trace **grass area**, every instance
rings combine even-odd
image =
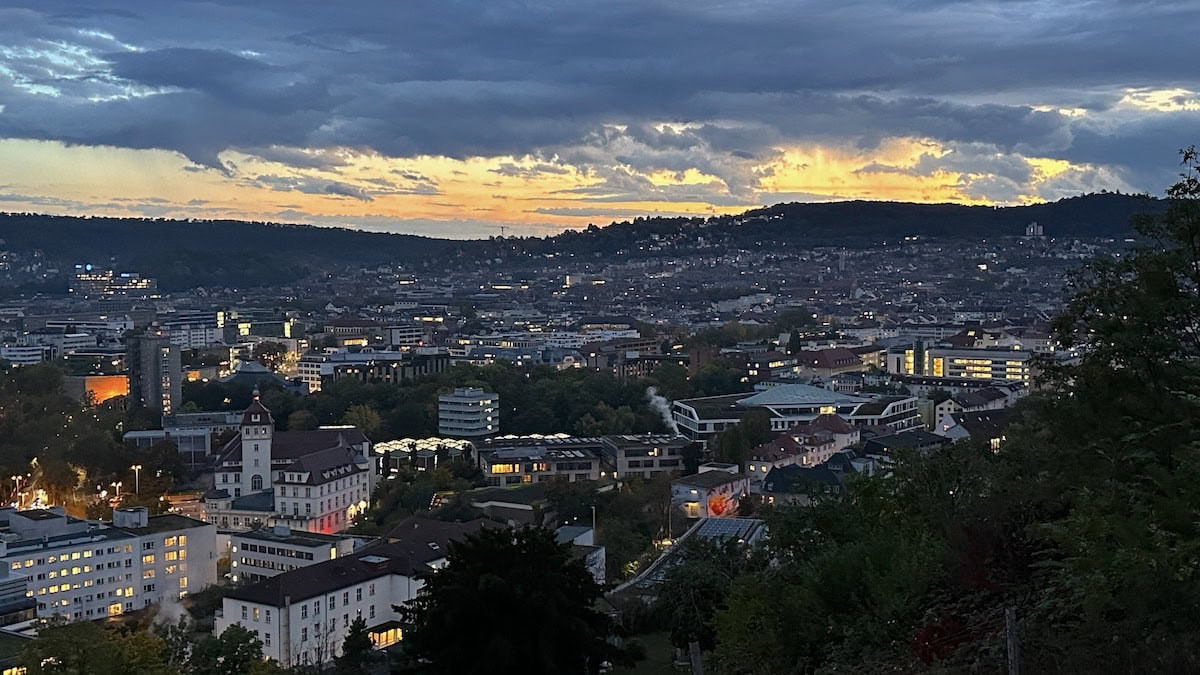
[[[669,633],[665,631],[640,635],[629,638],[639,640],[646,648],[646,659],[636,664],[633,668],[627,669],[618,668],[613,671],[615,675],[674,675],[680,672],[676,670],[673,665],[674,651],[670,641]]]

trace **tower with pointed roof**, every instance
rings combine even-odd
[[[241,486],[249,494],[272,489],[271,456],[271,447],[274,430],[274,421],[269,410],[261,402],[257,387],[253,395],[253,402],[244,412],[241,424],[242,466]]]

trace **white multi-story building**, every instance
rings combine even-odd
[[[13,509],[0,509],[0,562],[8,566],[11,575],[27,576],[29,592],[36,600],[38,617],[60,616],[66,620],[95,619],[121,614],[197,591],[216,581],[216,529],[212,525],[176,514],[148,516],[144,507],[115,510],[112,525],[70,518],[59,509],[17,511]]]
[[[463,438],[473,438],[494,435],[500,431],[499,418],[499,395],[476,388],[456,388],[452,393],[439,396],[439,433],[444,436]]]
[[[275,432],[272,416],[256,397],[243,414],[239,433],[222,449],[215,475],[215,487],[204,497],[208,520],[223,529],[248,530],[263,526],[286,525],[295,530],[326,533],[340,532],[351,525],[355,517],[366,509],[377,478],[370,456],[370,441],[354,427],[324,428],[312,431]]]
[[[899,431],[919,426],[921,422],[918,399],[910,396],[869,397],[845,394],[804,384],[789,384],[770,387],[753,394],[740,394],[677,400],[672,405],[672,416],[681,433],[691,439],[704,442],[729,427],[738,424],[745,415],[756,408],[769,414],[771,431],[782,434],[799,424],[812,422],[822,415],[837,415],[852,423],[883,425]]]
[[[245,583],[259,581],[290,571],[348,555],[355,549],[357,538],[292,530],[285,525],[277,525],[271,528],[264,528],[231,534],[231,551],[232,581]]]
[[[84,332],[69,332],[65,330],[42,329],[29,332],[21,336],[18,341],[20,345],[29,346],[43,346],[50,347],[52,357],[61,357],[79,351],[97,349],[97,340],[95,336]]]
[[[400,617],[394,608],[412,599],[423,585],[421,575],[445,567],[450,543],[496,523],[480,520],[463,523],[451,523],[413,516],[377,542],[345,556],[293,570],[234,590],[226,596],[214,622],[217,635],[234,623],[250,630],[262,641],[264,656],[286,666],[308,664],[327,665],[338,655],[352,621],[361,617],[378,649],[399,641],[402,637]]]
[[[103,316],[98,318],[78,320],[70,319],[50,319],[45,322],[45,328],[55,330],[71,330],[93,334],[108,338],[117,338],[134,329],[134,321],[128,318],[114,319],[109,319]]]
[[[51,347],[40,345],[23,346],[19,345],[6,345],[0,348],[0,359],[15,365],[31,365],[44,362],[50,358]]]

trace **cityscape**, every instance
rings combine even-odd
[[[1200,420],[1200,156],[1194,145],[1200,81],[1151,35],[1184,39],[1200,8],[1164,1],[1137,13],[1118,3],[882,3],[877,7],[815,2],[801,10],[774,3],[365,3],[353,6],[106,1],[89,8],[18,2],[0,9],[0,575],[0,674],[399,674],[1156,673],[1199,672]]]

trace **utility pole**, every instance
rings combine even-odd
[[[1005,611],[1006,637],[1007,647],[1008,675],[1019,675],[1019,650],[1015,607],[1008,607]]]

